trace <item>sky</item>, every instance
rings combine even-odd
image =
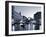
[[[40,11],[41,11],[41,7],[31,6],[14,6],[14,10],[19,13],[20,11],[22,16],[26,16],[28,19],[28,17],[35,18],[33,17],[34,15],[34,14]]]

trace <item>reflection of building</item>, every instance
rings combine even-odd
[[[41,12],[36,12],[38,13],[34,14],[34,18],[36,21],[35,30],[39,30],[41,23]]]
[[[28,30],[34,30],[34,26],[36,22],[34,19],[30,18],[29,19]]]
[[[33,30],[33,26],[34,20],[33,19],[29,17],[29,18],[24,17],[24,19],[23,19],[25,23],[24,24],[24,25],[25,28],[23,29],[28,30]]]

